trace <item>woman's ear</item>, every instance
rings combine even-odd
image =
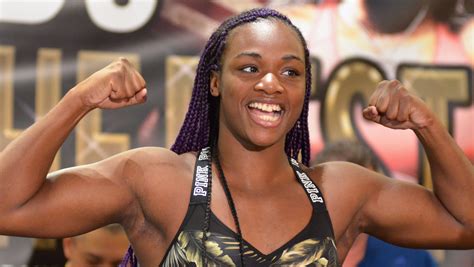
[[[73,256],[74,244],[75,246],[73,238],[64,238],[62,242],[63,244],[63,251],[65,255],[66,259],[70,260]]]
[[[219,91],[219,85],[220,81],[219,72],[215,71],[211,71],[210,86],[210,91],[211,95],[216,97],[219,96],[220,92]]]

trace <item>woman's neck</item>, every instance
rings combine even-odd
[[[263,148],[250,149],[238,141],[234,138],[219,138],[217,150],[218,155],[227,180],[231,184],[244,188],[246,187],[253,188],[266,187],[275,182],[281,182],[282,175],[289,170],[291,171],[287,156],[284,149],[284,140],[278,142],[271,146]]]

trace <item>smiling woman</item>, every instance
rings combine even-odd
[[[147,94],[145,81],[126,59],[119,59],[72,88],[50,112],[21,135],[0,154],[0,217],[0,234],[51,237],[57,237],[81,234],[111,223],[121,223],[132,245],[122,264],[146,266],[339,266],[358,234],[364,232],[402,246],[437,248],[474,248],[474,215],[468,203],[474,203],[474,172],[472,166],[439,121],[422,100],[409,92],[397,81],[384,81],[379,84],[363,112],[365,118],[390,128],[414,130],[428,154],[434,183],[434,192],[417,185],[400,183],[350,163],[332,162],[309,168],[308,103],[311,82],[308,50],[299,30],[284,16],[272,9],[253,9],[226,20],[211,36],[204,50],[198,66],[189,109],[180,132],[171,150],[160,148],[139,148],[122,153],[97,163],[61,170],[47,175],[55,154],[80,119],[95,108],[119,108],[144,102]]]
[[[175,239],[175,244],[165,257],[164,266],[183,265],[190,260],[173,251],[187,252],[197,248],[187,246],[188,241],[181,243],[184,233],[196,239],[200,237],[204,254],[193,260],[196,264],[207,264],[217,258],[233,265],[246,263],[250,265],[291,264],[313,263],[321,259],[333,265],[337,263],[332,230],[327,212],[316,216],[311,214],[317,210],[326,210],[324,204],[320,207],[315,204],[312,210],[309,205],[295,213],[296,217],[302,216],[305,220],[296,219],[285,240],[273,240],[270,233],[256,237],[259,250],[243,239],[236,207],[220,161],[221,155],[227,162],[244,151],[253,151],[273,155],[265,159],[281,163],[281,171],[287,178],[295,175],[289,167],[287,155],[280,152],[286,150],[288,154],[296,156],[302,152],[304,162],[308,160],[309,146],[307,123],[307,110],[310,87],[310,66],[306,44],[299,31],[287,18],[272,10],[260,9],[243,13],[224,22],[211,37],[201,58],[197,73],[193,96],[185,122],[175,144],[172,149],[179,153],[181,147],[192,142],[193,138],[180,139],[190,129],[202,129],[200,124],[193,124],[197,119],[187,120],[193,116],[199,116],[201,121],[209,121],[211,132],[200,136],[206,138],[203,143],[211,147],[204,158],[214,158],[225,197],[231,211],[233,222],[222,223],[217,217],[228,217],[228,210],[220,211],[223,215],[217,216],[218,211],[211,211],[212,185],[207,186],[208,190],[199,208],[203,214],[196,213],[194,208],[189,207],[186,217],[189,221],[184,221]],[[195,112],[198,103],[209,100],[211,112],[209,117],[203,112]],[[295,258],[282,255],[283,252],[291,248],[287,255],[293,255],[295,249],[301,246],[314,252],[304,253]],[[262,186],[267,182],[269,177],[256,181],[250,175],[247,183]],[[266,168],[259,153],[254,153],[255,162],[262,170]],[[319,232],[309,231],[320,218],[324,226]],[[305,202],[305,197],[297,182],[292,190],[300,191],[298,198]],[[268,217],[262,220],[259,229],[272,224]],[[217,253],[213,250],[208,255],[207,246],[218,247]],[[209,162],[202,162],[202,167],[212,168]],[[199,76],[202,72],[205,79],[202,85]],[[281,212],[290,212],[291,207],[287,206]],[[191,203],[199,203],[192,194]],[[203,231],[199,222],[205,221]],[[209,176],[206,180],[213,181]],[[221,227],[211,227],[215,224]],[[212,233],[219,233],[217,237]]]

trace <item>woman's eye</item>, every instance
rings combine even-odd
[[[289,69],[291,70],[286,70],[282,73],[283,75],[292,76],[299,76],[299,72]]]
[[[241,70],[245,72],[252,73],[254,73],[258,71],[258,69],[256,67],[252,66],[248,66],[241,69]]]

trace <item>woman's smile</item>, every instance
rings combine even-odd
[[[248,112],[249,110],[250,117],[255,123],[263,127],[271,128],[276,127],[281,123],[283,114],[284,114],[284,109],[279,104],[260,102],[251,102],[247,107]]]

